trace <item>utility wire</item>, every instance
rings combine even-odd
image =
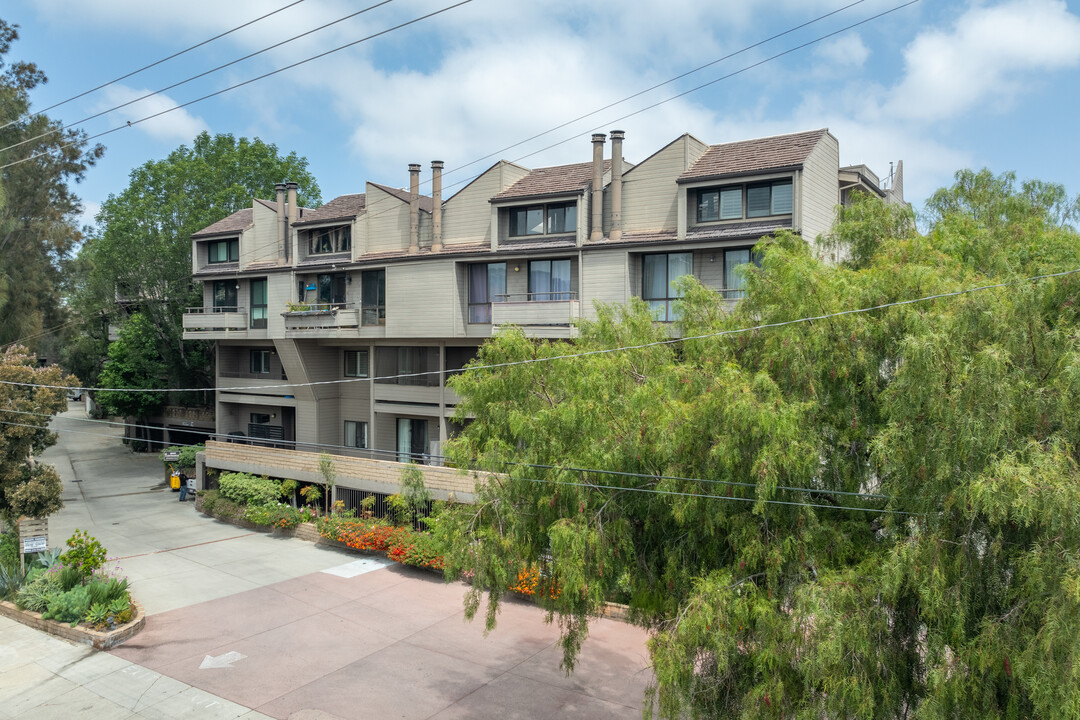
[[[1009,287],[1019,284],[1067,276],[1080,273],[1080,268],[1040,275],[999,283],[985,285],[911,299],[890,302],[862,308],[852,309],[782,321],[633,345],[599,349],[567,354],[467,367],[450,371],[428,371],[362,378],[351,378],[323,381],[235,387],[156,389],[110,388],[95,388],[0,381],[0,384],[56,389],[104,392],[200,392],[211,390],[230,392],[245,390],[261,390],[319,386],[363,382],[372,382],[433,375],[471,372],[585,357],[677,344],[688,341],[735,335],[829,319],[849,315],[862,314],[884,309],[955,297],[982,291]]]
[[[305,1],[303,0],[297,0],[278,9],[235,27],[192,46],[163,58],[102,84],[73,96],[33,113],[27,113],[0,126],[0,130],[15,123],[44,113],[133,76],[170,60],[178,57],[274,15]]]
[[[426,14],[384,30],[263,74],[189,101],[113,128],[60,146],[56,149],[60,150],[75,144],[89,141],[147,121],[275,75],[400,29],[422,21],[469,3],[474,0],[461,0],[456,3]],[[49,154],[49,151],[43,151],[0,166],[0,170]]]
[[[395,0],[383,0],[373,5],[272,45],[167,86],[84,118],[47,131],[38,135],[21,141],[0,149],[3,152],[82,124],[138,102],[184,85],[289,43],[387,4]]]
[[[649,479],[708,483],[734,487],[757,488],[759,484],[736,481],[620,471],[504,460],[497,460],[500,464],[537,469],[543,469]],[[452,457],[430,453],[405,453],[395,450],[383,450],[325,443],[317,443],[297,441],[268,440],[280,444],[337,450],[359,451],[363,454],[390,455],[396,457],[403,455],[416,459],[432,459],[452,461]],[[850,491],[777,485],[775,489],[812,494],[824,494],[886,500],[898,500],[894,496]],[[64,420],[84,422],[93,424],[152,430],[162,430],[160,426],[145,425],[78,417],[63,417]],[[181,430],[205,435],[216,438],[225,438],[221,442],[235,440],[240,437],[218,432],[205,433],[197,430]],[[4,409],[0,409],[0,416],[6,413],[52,418],[52,414]],[[195,447],[200,444],[170,443],[172,447]],[[256,444],[264,439],[251,437]]]
[[[600,490],[624,491],[715,500],[772,504],[789,506],[878,513],[914,516],[922,514],[885,508],[880,508],[838,505],[819,503],[811,503],[759,498],[747,498],[669,490],[660,490],[649,488],[605,485],[591,483],[549,480],[536,478],[514,478],[523,481],[543,484],[572,486]],[[109,438],[116,436],[96,432],[66,429],[50,429],[50,432],[87,435]],[[41,426],[0,421],[0,425],[38,429],[46,429]],[[227,451],[242,452],[242,448],[220,448]]]

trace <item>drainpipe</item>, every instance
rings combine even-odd
[[[291,235],[293,224],[299,220],[299,210],[297,197],[297,193],[299,185],[295,182],[286,182],[287,197],[288,223],[286,230],[286,256],[288,259],[289,253],[289,248],[291,244]]]
[[[591,208],[592,226],[590,241],[599,241],[603,240],[602,219],[603,187],[603,152],[606,135],[602,133],[592,134],[593,152],[593,175]]]
[[[610,133],[612,144],[612,168],[611,193],[611,227],[608,238],[612,241],[618,241],[622,235],[622,180],[623,168],[622,145],[624,137],[624,132],[620,130],[614,130]]]
[[[433,238],[432,251],[439,252],[442,248],[442,171],[444,166],[444,162],[440,160],[432,161],[431,167],[432,169],[432,197],[433,201],[432,216],[432,228]]]
[[[408,254],[415,254],[419,252],[419,175],[421,166],[418,164],[409,164],[410,182],[410,193],[409,197],[410,211],[410,232]]]
[[[278,252],[278,257],[282,259],[287,258],[287,224],[285,212],[285,199],[286,187],[285,183],[278,183],[275,185],[276,197],[276,208],[278,228],[277,238]]]

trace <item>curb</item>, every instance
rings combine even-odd
[[[90,645],[99,650],[105,650],[118,646],[132,637],[142,630],[145,624],[145,611],[137,601],[131,600],[135,610],[135,617],[125,625],[112,631],[102,632],[80,625],[73,627],[68,623],[43,619],[40,613],[21,610],[11,602],[0,601],[0,614],[30,627],[77,643]]]

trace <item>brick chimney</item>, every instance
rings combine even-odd
[[[442,250],[442,173],[444,166],[444,162],[440,160],[432,161],[431,167],[432,169],[432,232],[433,239],[432,246],[432,251],[436,252]]]
[[[602,133],[592,134],[593,152],[593,175],[591,209],[591,227],[590,241],[599,241],[603,239],[602,220],[603,192],[603,157],[606,135]]]
[[[410,192],[409,196],[410,214],[410,232],[408,253],[414,254],[419,252],[419,177],[421,166],[418,164],[409,164],[410,182]]]
[[[608,236],[611,241],[618,241],[622,235],[622,184],[623,166],[622,147],[624,136],[624,132],[620,130],[612,130],[610,134],[612,145],[612,177],[610,186],[611,194],[611,228]]]

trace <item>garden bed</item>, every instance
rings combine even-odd
[[[90,645],[99,650],[105,650],[118,646],[135,635],[143,629],[145,622],[145,612],[139,603],[132,599],[131,604],[135,611],[133,619],[123,625],[107,631],[95,630],[84,623],[72,627],[69,623],[43,619],[41,613],[18,609],[12,602],[0,601],[0,614],[35,629],[79,643]]]

